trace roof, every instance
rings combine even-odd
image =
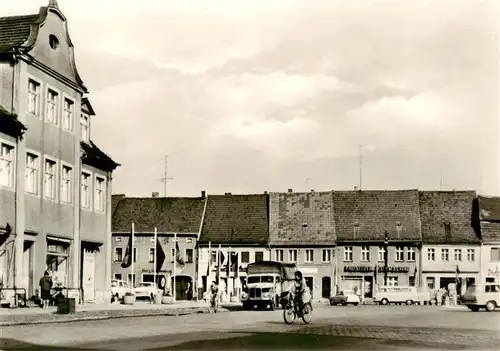
[[[200,243],[227,244],[244,244],[267,245],[269,235],[268,220],[268,196],[264,194],[258,194],[254,195],[211,195],[207,196],[207,206],[201,235],[199,241]]]
[[[479,212],[479,216],[480,220],[494,222],[500,222],[500,197],[490,197],[478,196]]]
[[[16,114],[10,112],[1,105],[0,106],[0,131],[10,135],[14,137],[18,137],[27,129],[24,124],[19,121]]]
[[[483,239],[483,243],[499,243],[500,241],[500,223],[498,222],[488,222],[482,221],[480,222],[482,241]]]
[[[333,191],[333,198],[335,213],[335,220],[337,241],[349,241],[366,240],[383,241],[387,230],[389,240],[414,241],[421,240],[419,205],[419,195],[418,190],[402,190],[398,191]]]
[[[113,193],[111,203],[112,201],[111,208],[112,206],[111,210],[112,216],[113,216],[117,208],[119,203],[122,199],[126,198],[125,194],[114,194]]]
[[[475,191],[420,191],[419,195],[422,237],[423,243],[480,243],[479,231],[474,229],[475,228],[473,217],[474,202],[477,195]],[[449,232],[444,228],[449,224]]]
[[[269,211],[270,215],[269,222],[269,245],[334,245],[336,240],[335,230],[334,209],[332,196],[332,192],[311,192],[307,193],[269,193]]]
[[[81,147],[84,153],[83,157],[82,162],[91,166],[93,166],[104,171],[112,171],[121,165],[113,160],[100,149],[96,146],[94,142],[87,143],[82,141],[81,143]]]
[[[158,232],[163,233],[194,233],[198,234],[204,208],[204,199],[198,198],[130,198],[124,197],[118,203],[112,218],[112,232],[130,232],[132,222],[134,222],[136,232],[144,232],[153,233],[156,226]]]
[[[33,14],[31,15],[0,17],[0,52],[10,52],[17,48],[22,46],[29,38],[31,31],[31,26],[38,18],[38,14]]]

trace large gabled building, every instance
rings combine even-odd
[[[75,62],[74,47],[68,32],[68,22],[55,0],[51,0],[48,5],[40,8],[38,14],[0,18],[0,224],[2,239],[0,249],[0,284],[4,298],[12,288],[21,289],[29,298],[36,294],[39,280],[48,269],[56,284],[64,288],[65,293],[88,301],[105,299],[109,289],[111,270],[110,260],[111,216],[111,189],[112,173],[118,165],[92,142],[91,119],[97,117],[86,95],[88,91],[79,74]]]
[[[478,196],[478,212],[480,224],[482,244],[481,247],[481,265],[480,284],[493,283],[500,284],[500,197],[492,197]]]

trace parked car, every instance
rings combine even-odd
[[[491,284],[479,285],[472,285],[467,288],[466,292],[462,295],[461,300],[462,304],[466,305],[470,310],[476,312],[480,310],[478,309],[484,308],[488,311],[493,311],[500,306],[500,285],[489,283]]]
[[[112,279],[111,282],[111,302],[122,300],[126,292],[130,290],[127,282],[120,280],[116,279]]]
[[[374,302],[382,305],[386,305],[392,303],[407,303],[405,305],[420,304],[420,296],[418,291],[416,287],[410,286],[381,286],[375,291],[374,298]]]
[[[345,306],[349,304],[354,304],[352,305],[356,306],[360,303],[360,299],[358,295],[357,295],[352,292],[345,292],[341,291],[334,296],[331,296],[329,300],[330,301],[330,305],[334,306],[335,305],[339,305]]]
[[[162,292],[154,283],[150,282],[144,282],[139,284],[139,286],[134,288],[133,290],[134,294],[135,292],[136,298],[148,298],[153,299],[155,295],[163,293]]]

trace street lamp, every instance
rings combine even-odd
[[[385,251],[384,264],[385,265],[384,270],[384,286],[387,286],[387,282],[388,266],[388,247],[389,243],[388,238],[388,232],[386,229],[385,233],[384,244]]]

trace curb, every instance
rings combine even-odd
[[[187,308],[181,308],[174,310],[157,311],[137,310],[137,313],[131,313],[132,311],[128,311],[129,313],[122,314],[112,314],[116,310],[106,311],[101,311],[102,315],[88,316],[78,316],[78,312],[74,314],[50,314],[56,319],[47,319],[42,317],[37,319],[25,321],[0,321],[0,327],[30,325],[64,323],[84,321],[118,319],[125,318],[171,316],[177,316],[201,313],[208,313],[208,307],[189,307]],[[217,311],[220,312],[230,312],[226,309],[222,308]],[[79,313],[84,313],[87,311],[83,311]]]

